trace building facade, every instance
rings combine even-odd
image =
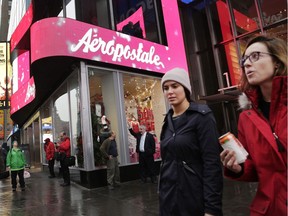
[[[40,166],[46,163],[43,148],[43,140],[48,137],[54,142],[58,141],[59,133],[65,131],[71,140],[71,153],[77,157],[76,167],[70,168],[79,171],[81,184],[89,188],[104,185],[106,180],[104,162],[99,150],[106,125],[116,132],[122,181],[137,179],[137,155],[135,151],[135,140],[129,133],[127,124],[131,125],[136,132],[140,124],[145,124],[148,130],[155,135],[156,145],[155,159],[158,165],[161,160],[159,149],[159,137],[163,119],[168,107],[164,99],[160,82],[163,74],[174,67],[180,67],[189,70],[194,100],[207,104],[214,110],[220,134],[229,131],[237,133],[237,110],[235,100],[238,94],[237,85],[241,72],[238,62],[245,43],[249,37],[261,33],[271,32],[279,37],[287,38],[287,6],[285,1],[279,0],[273,1],[273,10],[269,0],[256,1],[191,1],[163,0],[159,1],[147,0],[83,0],[45,1],[35,0],[30,2],[26,12],[11,37],[11,60],[13,67],[13,84],[11,100],[11,117],[20,127],[20,142],[29,146],[29,161],[32,166]]]

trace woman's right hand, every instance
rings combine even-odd
[[[221,163],[222,161],[223,166],[236,173],[240,173],[242,170],[242,168],[238,163],[236,159],[236,153],[232,150],[230,150],[226,149],[222,151],[220,155]]]

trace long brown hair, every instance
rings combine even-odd
[[[278,66],[274,73],[274,76],[287,76],[287,46],[286,42],[281,39],[274,37],[261,35],[253,38],[249,41],[243,53],[243,57],[248,47],[253,44],[259,42],[263,44],[267,47],[268,51],[271,55],[273,59],[273,60],[277,65]],[[240,82],[240,89],[241,91],[245,91],[250,89],[255,88],[255,87],[249,84],[247,78],[245,74],[244,67],[242,67],[242,74]]]

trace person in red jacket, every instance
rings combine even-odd
[[[287,43],[281,40],[273,37],[260,35],[248,42],[241,63],[243,74],[240,87],[244,93],[239,99],[239,105],[243,110],[239,116],[238,129],[238,138],[249,154],[247,160],[241,164],[237,163],[234,151],[228,150],[224,150],[220,155],[222,162],[225,167],[225,175],[230,178],[242,181],[254,182],[259,182],[256,195],[250,207],[250,216],[257,216],[264,215],[266,216],[287,215]]]
[[[70,139],[66,134],[65,132],[61,132],[60,135],[60,143],[57,144],[58,148],[59,151],[61,156],[59,157],[61,158],[60,161],[61,171],[63,175],[63,177],[64,183],[63,183],[60,185],[64,187],[70,185],[70,176],[69,167],[66,158],[70,157]]]
[[[55,146],[53,142],[51,142],[49,138],[47,138],[43,141],[45,142],[44,147],[44,149],[46,153],[46,159],[48,162],[48,166],[50,174],[49,178],[55,178],[54,167],[55,160],[54,157],[55,150]]]

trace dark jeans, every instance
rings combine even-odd
[[[66,161],[66,158],[62,160],[60,160],[61,171],[63,176],[64,183],[66,184],[70,184],[70,174],[68,165]]]
[[[20,169],[22,170],[12,171],[11,172],[11,178],[12,188],[15,188],[16,190],[17,186],[17,181],[16,179],[18,174],[20,186],[21,188],[25,188],[24,173],[24,169]]]
[[[141,152],[139,154],[139,158],[140,176],[142,181],[146,181],[146,178],[149,177],[150,177],[152,181],[155,181],[156,172],[155,171],[154,159],[153,155],[146,155],[145,153]]]
[[[50,176],[55,177],[54,169],[54,165],[55,161],[54,159],[48,161],[48,166],[50,174]]]

